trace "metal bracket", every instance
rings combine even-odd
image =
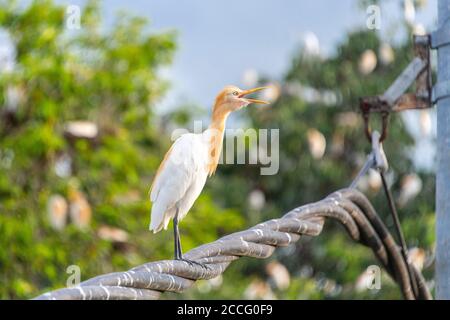
[[[442,46],[446,45],[450,43],[450,19],[447,19],[440,28],[431,33],[430,38],[431,36],[431,47],[432,49],[436,49]]]
[[[385,92],[381,95],[360,98],[360,108],[363,114],[365,125],[366,135],[370,141],[372,136],[369,124],[369,117],[370,113],[381,113],[383,117],[383,127],[380,139],[383,141],[386,136],[387,124],[388,117],[391,112],[396,112],[411,109],[423,109],[432,107],[432,88],[430,58],[430,35],[423,36],[414,36],[414,49],[415,57]],[[415,93],[406,93],[407,89],[415,82]]]
[[[440,28],[435,31],[431,33],[430,37],[431,43],[430,42],[431,48],[436,49],[442,46],[450,44],[450,19],[447,19]],[[436,103],[437,101],[441,99],[450,97],[450,82],[448,79],[447,81],[439,82],[435,84],[432,90],[432,103]]]
[[[408,109],[422,109],[431,107],[431,78],[430,55],[430,35],[424,36],[414,36],[414,47],[415,57],[410,63],[392,84],[382,95],[367,97],[360,98],[360,107],[363,113],[376,112],[396,112]],[[414,93],[404,93],[415,82],[416,89]]]
[[[435,103],[439,100],[445,98],[449,98],[450,96],[450,80],[446,80],[448,81],[442,81],[435,84],[432,91],[432,102]]]

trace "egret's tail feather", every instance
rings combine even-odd
[[[154,232],[152,233],[156,233],[162,230],[162,224],[160,224],[158,225],[153,223],[153,220],[152,220],[149,226],[149,230],[152,231]]]
[[[166,209],[166,207],[162,207],[156,203],[152,206],[151,217],[149,228],[150,231],[153,231],[153,233],[156,233],[164,229],[166,230],[175,210],[171,209]]]

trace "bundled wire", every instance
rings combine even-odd
[[[356,189],[348,188],[333,193],[322,200],[293,209],[282,217],[261,223],[247,230],[225,236],[220,239],[193,249],[185,254],[186,258],[205,265],[205,267],[177,260],[167,260],[147,263],[124,272],[116,272],[99,276],[85,281],[75,287],[65,288],[43,294],[35,299],[51,300],[60,299],[158,299],[163,291],[181,292],[192,286],[196,280],[213,278],[223,273],[232,262],[244,256],[262,259],[270,257],[276,248],[287,246],[296,242],[303,236],[317,236],[322,232],[325,220],[334,220],[342,224],[352,240],[370,248],[393,280],[397,282],[405,299],[431,299],[431,295],[420,272],[402,257],[400,249],[368,199]],[[418,288],[416,293],[412,288],[408,271],[410,267]]]
[[[409,263],[408,254],[408,250],[404,235],[403,234],[400,221],[393,197],[386,179],[385,174],[388,168],[388,162],[382,146],[382,141],[385,137],[380,137],[379,131],[373,131],[371,135],[372,148],[372,152],[368,155],[367,160],[351,184],[349,188],[356,188],[357,185],[362,176],[366,174],[369,169],[374,169],[379,172],[389,209],[394,223],[397,240],[400,244],[401,251],[403,259],[408,268],[408,277],[415,295],[418,295],[418,290],[416,278],[414,275],[414,271]]]

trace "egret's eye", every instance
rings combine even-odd
[[[239,92],[238,91],[234,91],[232,94],[235,96],[238,96],[239,94]]]

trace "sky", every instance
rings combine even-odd
[[[350,30],[366,26],[367,15],[366,8],[361,7],[356,0],[238,0],[215,1],[201,0],[136,0],[130,1],[106,0],[101,2],[105,28],[111,26],[117,13],[123,11],[148,18],[150,22],[149,31],[154,32],[173,30],[177,32],[177,48],[173,64],[161,70],[161,75],[169,81],[170,87],[165,97],[156,107],[157,113],[164,113],[178,106],[190,104],[209,110],[217,92],[227,84],[234,84],[245,88],[244,74],[268,76],[272,79],[281,79],[288,68],[297,49],[306,45],[323,56],[332,55],[336,46]],[[395,42],[403,37],[396,26],[405,19],[429,32],[436,28],[437,0],[418,0],[425,5],[419,10],[403,5],[414,0],[384,0],[380,10],[381,25],[378,31],[385,40]],[[413,151],[418,165],[424,168],[431,168],[434,162],[434,143],[436,120],[435,113],[431,110],[430,123],[431,133],[425,137],[416,129],[424,115],[414,111],[409,111],[403,115],[406,124],[410,131],[416,138],[417,146]],[[83,6],[87,0],[55,0],[60,4]],[[2,44],[4,37],[0,31],[0,57],[5,48]]]
[[[259,74],[278,79],[286,72],[296,49],[303,44],[306,38],[316,37],[321,54],[328,55],[333,53],[333,49],[347,31],[366,24],[367,12],[354,0],[317,0],[313,1],[285,0],[236,0],[218,1],[196,0],[136,0],[130,1],[108,0],[102,2],[105,24],[110,25],[118,11],[123,10],[138,15],[147,17],[151,23],[151,31],[177,30],[178,47],[173,65],[163,70],[163,76],[170,80],[171,87],[166,98],[157,109],[165,111],[183,103],[198,104],[203,107],[209,107],[218,91],[227,84],[243,85],[242,78],[246,70],[255,70]],[[381,7],[381,28],[379,32],[389,36],[396,20],[403,17],[402,1],[394,0]],[[414,22],[424,25],[428,29],[433,27],[436,15],[436,0],[421,0],[426,3],[425,7],[416,13]],[[57,2],[82,6],[86,0],[58,0]],[[392,40],[398,35],[393,34]]]

